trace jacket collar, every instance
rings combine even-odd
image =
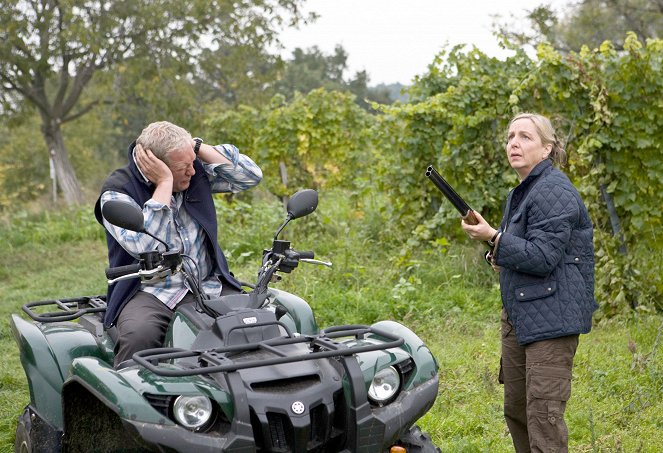
[[[525,190],[540,176],[550,168],[552,167],[552,161],[549,159],[545,159],[534,167],[527,177],[523,180],[521,182],[517,188],[521,190]]]
[[[545,159],[534,167],[528,176],[522,181],[525,182],[531,179],[535,179],[540,175],[547,169],[552,166],[552,161],[549,159]]]

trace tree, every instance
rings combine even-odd
[[[530,31],[513,29],[514,18],[508,22],[495,25],[500,34],[516,45],[530,44],[534,46],[542,42],[547,42],[557,49],[564,52],[577,51],[585,44],[592,49],[597,48],[605,41],[611,41],[616,48],[621,50],[623,39],[627,32],[634,32],[640,40],[644,41],[648,38],[659,38],[663,36],[663,0],[583,0],[571,6],[567,13],[559,17],[549,5],[542,4],[527,13],[526,17],[531,27]]]
[[[356,96],[356,102],[365,109],[369,107],[366,100],[387,104],[393,102],[387,89],[368,88],[369,76],[366,71],[356,72],[353,78],[345,79],[345,73],[347,69],[347,61],[348,55],[341,45],[336,45],[333,55],[325,55],[316,45],[306,50],[297,47],[293,52],[292,59],[286,61],[281,77],[275,85],[276,92],[285,96],[287,100],[293,99],[296,92],[306,94],[317,88],[324,88],[329,91],[343,91],[350,92]]]
[[[163,64],[167,67],[177,62],[188,71],[168,73],[171,83],[189,83],[196,70],[196,61],[205,48],[241,47],[265,49],[276,42],[276,32],[288,19],[292,25],[302,19],[300,8],[304,0],[258,0],[239,2],[224,0],[213,2],[194,0],[183,2],[175,0],[124,1],[102,2],[96,1],[8,0],[0,11],[0,73],[2,114],[8,115],[36,107],[41,119],[41,131],[54,163],[58,183],[68,204],[77,203],[81,199],[79,183],[66,148],[61,125],[81,117],[107,98],[102,96],[85,98],[84,94],[95,74],[147,58],[158,67]]]

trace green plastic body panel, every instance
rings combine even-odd
[[[281,306],[286,309],[287,313],[278,320],[284,324],[293,332],[297,332],[303,335],[317,335],[319,331],[313,312],[309,305],[302,299],[290,293],[270,288],[270,297],[271,301],[267,307],[273,309],[277,306]],[[164,344],[166,347],[189,348],[193,343],[200,329],[179,312],[176,312],[170,327],[167,332],[165,337]]]
[[[172,319],[171,324],[166,333],[164,344],[165,347],[189,348],[193,343],[200,329],[190,322],[187,317],[176,311]]]
[[[28,381],[31,401],[35,408],[56,427],[62,428],[61,393],[62,385],[68,376],[71,363],[75,358],[85,356],[94,356],[102,360],[109,360],[106,349],[100,348],[94,336],[87,330],[75,323],[68,322],[41,324],[26,321],[16,315],[12,315],[10,324],[21,355],[21,361]]]
[[[270,288],[270,291],[274,298],[273,304],[282,306],[289,312],[279,320],[295,331],[303,335],[314,335],[318,334],[319,330],[312,310],[308,303],[299,297],[290,293],[276,289]]]
[[[74,360],[72,367],[72,376],[66,385],[73,381],[78,382],[114,411],[122,418],[136,422],[153,423],[164,425],[174,425],[174,423],[157,411],[143,398],[142,394],[163,395],[205,395],[218,403],[222,411],[232,420],[233,412],[231,399],[226,392],[218,388],[218,384],[201,376],[170,378],[157,376],[138,366],[123,369],[118,371],[108,364],[94,357],[85,357]]]
[[[372,326],[404,338],[405,342],[399,349],[405,352],[415,361],[416,371],[405,385],[405,389],[408,390],[428,381],[437,374],[439,366],[436,360],[430,350],[418,336],[408,328],[394,321],[379,321]],[[369,338],[375,336],[369,334]]]

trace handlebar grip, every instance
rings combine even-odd
[[[113,267],[106,268],[105,273],[107,279],[111,280],[128,274],[135,273],[139,271],[141,267],[139,263],[132,264],[123,266]]]
[[[298,252],[300,260],[301,259],[314,259],[314,252],[312,251],[300,251]]]

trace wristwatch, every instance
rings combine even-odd
[[[195,143],[194,150],[195,155],[197,156],[200,150],[201,145],[203,142],[204,141],[200,138],[197,137],[193,139]]]
[[[495,241],[496,241],[498,236],[500,233],[500,231],[498,229],[495,234],[493,236],[487,243],[491,248],[494,248],[495,246]]]

